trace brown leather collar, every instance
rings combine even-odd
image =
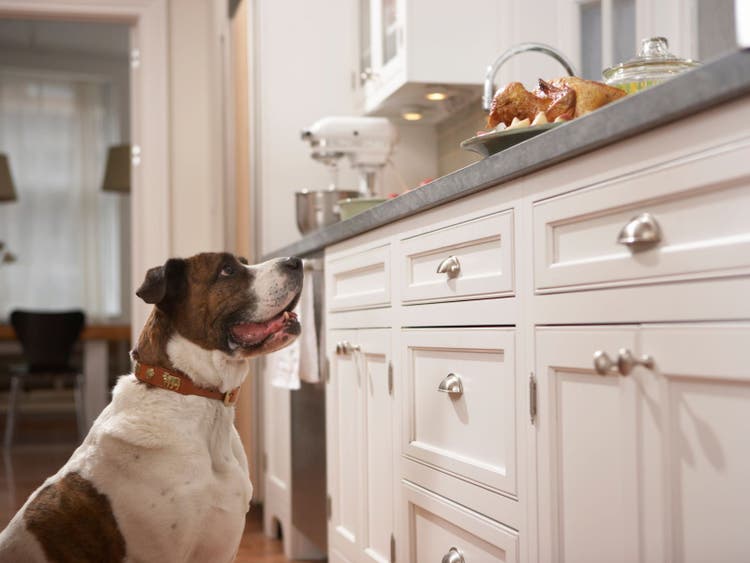
[[[141,381],[150,385],[179,393],[185,395],[195,395],[222,401],[227,406],[232,406],[236,403],[240,389],[239,387],[225,393],[212,389],[203,388],[196,385],[193,382],[186,374],[177,370],[170,370],[160,367],[147,365],[136,361],[134,372],[135,376]]]

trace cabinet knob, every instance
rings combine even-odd
[[[465,563],[464,557],[459,549],[455,547],[451,547],[449,551],[444,555],[442,559],[442,563]]]
[[[606,375],[612,373],[618,373],[623,376],[629,375],[635,366],[642,366],[652,370],[654,366],[654,360],[651,356],[645,355],[639,358],[635,357],[629,349],[623,348],[619,350],[616,362],[611,359],[604,351],[599,350],[594,353],[593,361],[595,371],[600,375]]]
[[[437,273],[445,273],[449,278],[453,278],[459,275],[461,268],[459,260],[456,256],[450,256],[440,262],[437,269]]]
[[[593,363],[596,373],[603,376],[616,371],[617,369],[613,361],[604,350],[598,350],[594,352],[593,359]]]
[[[337,343],[336,346],[336,355],[344,355],[349,354],[355,351],[359,351],[361,346],[352,344],[348,341],[344,340]]]
[[[626,246],[632,250],[638,250],[644,247],[656,245],[662,241],[662,232],[659,224],[656,220],[654,216],[647,212],[639,215],[633,218],[623,227],[618,236],[617,241],[618,243]]]
[[[366,67],[360,74],[360,78],[363,82],[366,81],[373,79],[376,75],[376,74],[371,67]]]
[[[653,369],[654,365],[654,360],[652,356],[644,355],[639,358],[635,357],[629,349],[624,348],[619,350],[617,363],[620,374],[624,376],[629,375],[633,368],[637,366],[642,366],[648,369]]]
[[[448,394],[452,397],[460,397],[464,391],[462,381],[459,375],[450,372],[440,383],[437,390]]]

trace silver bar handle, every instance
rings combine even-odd
[[[462,381],[459,375],[450,372],[440,383],[437,390],[440,392],[446,393],[453,397],[459,397],[463,394],[464,390]]]
[[[437,269],[437,273],[442,274],[446,274],[449,278],[453,278],[459,275],[461,268],[460,262],[457,257],[451,255],[446,258],[440,262]]]

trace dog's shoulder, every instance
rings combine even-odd
[[[116,521],[109,498],[90,481],[77,472],[71,472],[42,487],[26,506],[23,516],[26,529],[35,537],[49,559],[53,561],[99,561],[103,560],[115,562],[124,560],[126,551],[125,541]]]

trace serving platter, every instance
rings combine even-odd
[[[480,154],[483,158],[501,151],[545,132],[562,124],[558,122],[505,130],[488,133],[469,138],[460,143],[461,148],[470,151]]]

